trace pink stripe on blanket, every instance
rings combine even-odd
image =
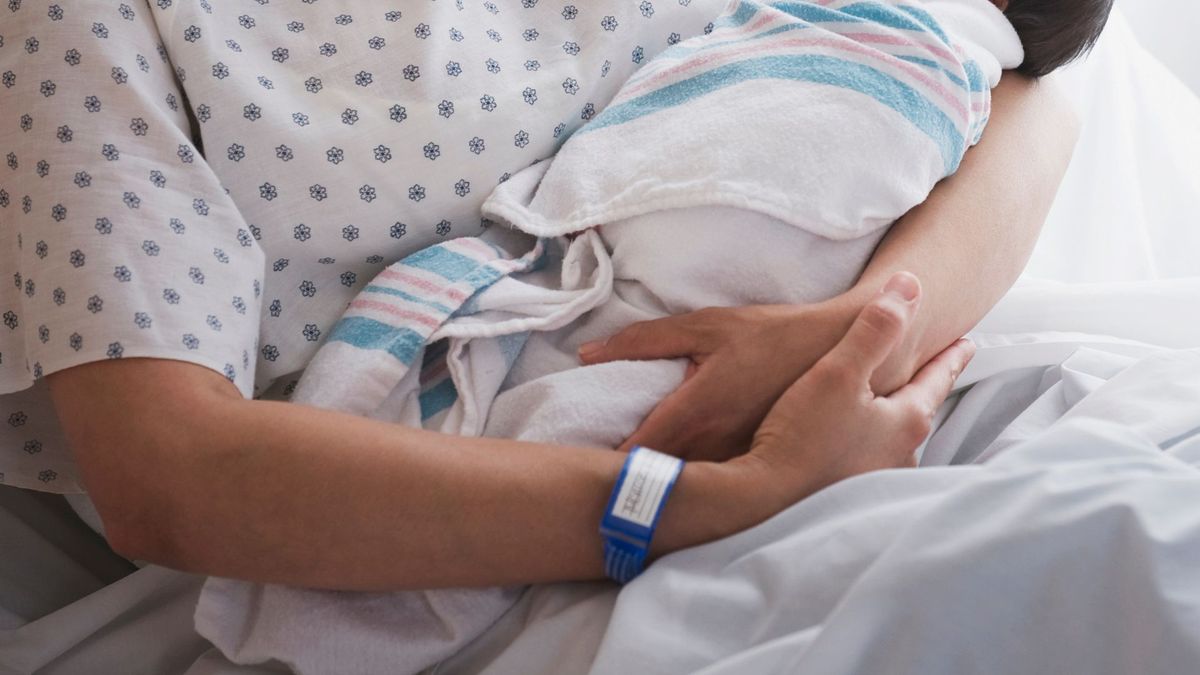
[[[919,46],[936,56],[951,64],[958,64],[967,57],[964,56],[959,57],[948,50],[923,40],[910,40],[894,35],[871,33],[845,33],[844,37],[858,42],[896,46],[909,46],[914,45]],[[948,64],[943,63],[943,68]]]
[[[967,108],[959,98],[939,83],[924,73],[919,67],[882,52],[865,47],[845,37],[836,38],[802,38],[794,37],[770,42],[763,45],[751,45],[741,49],[720,52],[687,62],[657,75],[650,81],[622,92],[610,105],[626,102],[667,79],[681,80],[703,69],[738,60],[742,57],[760,52],[771,52],[783,47],[827,47],[864,56],[884,63],[903,71],[939,95],[960,117],[964,123],[970,117]]]
[[[450,242],[450,247],[473,249],[475,254],[481,254],[486,257],[479,262],[484,263],[488,261],[499,257],[497,251],[490,246],[484,243],[475,237],[461,237]]]
[[[448,281],[444,286],[416,276],[407,272],[400,272],[386,267],[377,276],[393,281],[397,281],[456,301],[463,301],[468,297],[466,293],[450,286]]]
[[[382,302],[360,298],[350,302],[350,308],[375,311],[381,312],[402,319],[406,319],[435,329],[441,326],[443,322],[441,319],[433,317],[410,310],[401,309],[390,304]]]

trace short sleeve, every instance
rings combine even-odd
[[[53,371],[100,359],[155,357],[193,362],[221,372],[247,396],[252,391],[264,257],[244,220],[206,162],[189,131],[188,106],[162,44],[150,7],[144,2],[102,2],[90,1],[53,3],[11,2],[0,25],[0,150],[5,156],[0,172],[0,268],[6,277],[0,287],[0,393],[20,391]]]

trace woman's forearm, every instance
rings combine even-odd
[[[927,200],[896,223],[878,248],[856,287],[837,301],[845,304],[846,323],[895,271],[910,270],[920,278],[926,295],[904,345],[873,381],[878,391],[890,391],[906,382],[919,367],[979,322],[1018,278],[1028,260],[1068,164],[1077,135],[1077,120],[1052,81],[1035,82],[1015,73],[1006,73],[993,94],[993,113],[981,143],[968,152],[957,173],[938,184]]]
[[[620,453],[489,439],[457,438],[296,404],[242,400],[220,375],[191,364],[145,359],[88,364],[50,376],[52,391],[90,492],[116,549],[128,555],[187,571],[257,581],[343,589],[393,589],[485,585],[602,577],[599,521],[625,456]],[[726,536],[766,518],[779,504],[754,509],[734,467],[694,462],[686,467],[661,522],[655,548],[659,554]]]
[[[229,407],[234,424],[221,444],[232,473],[208,456],[196,468],[213,472],[192,484],[214,487],[216,495],[195,495],[193,517],[176,518],[177,538],[195,538],[196,547],[173,562],[177,566],[237,578],[346,589],[436,588],[603,578],[601,542],[597,527],[626,455],[608,450],[532,444],[498,439],[458,438],[286,403],[239,401]],[[731,498],[728,481],[710,480],[726,467],[699,463],[686,466],[666,511],[657,542],[659,554],[721,538],[766,517],[765,513],[749,520],[717,512]],[[248,440],[232,429],[256,429],[263,440]]]

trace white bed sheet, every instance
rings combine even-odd
[[[885,673],[900,675],[935,673],[1005,673],[1176,674],[1200,669],[1200,587],[1195,565],[1200,549],[1200,405],[1200,351],[1166,353],[1129,366],[1110,378],[1100,353],[1089,356],[1097,388],[1061,420],[985,464],[870,474],[832,487],[756,529],[665,561],[620,595],[590,673]],[[1062,399],[1041,397],[1038,417],[1058,414]],[[1149,408],[1131,410],[1130,400]]]
[[[1200,666],[1200,632],[1200,597],[1191,591],[1198,577],[1187,567],[1160,574],[1158,556],[1200,558],[1200,511],[1188,508],[1200,501],[1200,439],[1193,439],[1184,455],[1180,439],[1200,433],[1200,292],[1200,279],[1141,283],[1112,297],[1108,288],[1031,284],[1010,294],[976,336],[982,349],[962,381],[974,385],[960,392],[941,410],[938,429],[925,446],[922,471],[887,472],[846,482],[737,537],[664,558],[623,593],[593,583],[534,588],[493,631],[435,672],[455,674],[681,672],[707,667],[713,672],[989,672],[1132,672],[1126,662],[1098,660],[1081,646],[1141,648],[1120,636],[1141,634],[1143,615],[1122,616],[1100,589],[1118,582],[1144,584],[1148,594],[1137,607],[1161,620],[1159,636],[1180,637],[1149,672],[1187,672]],[[1090,546],[1127,547],[1142,558],[1105,555],[1076,565],[1069,556]],[[933,546],[938,565],[921,577],[913,569]],[[1042,607],[1041,593],[1053,587],[1066,605]],[[994,649],[997,633],[1025,660]],[[1122,310],[1128,305],[1151,307],[1130,323]],[[1013,543],[1020,523],[1037,543]],[[992,578],[1001,571],[993,559],[1008,565],[1008,586]],[[1051,645],[1060,639],[1064,648],[1014,649],[1016,644]],[[1174,533],[1163,546],[1152,535],[1161,528]],[[1082,636],[1072,622],[1085,621],[1095,636]],[[1175,457],[1158,449],[1175,442]],[[874,661],[846,661],[858,653]],[[900,522],[913,525],[900,539]],[[971,463],[993,456],[986,468]]]

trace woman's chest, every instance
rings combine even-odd
[[[252,228],[270,260],[321,261],[340,248],[357,260],[392,261],[442,238],[475,234],[480,230],[479,206],[492,188],[509,174],[554,153],[560,143],[604,106],[631,71],[669,44],[703,29],[720,8],[713,0],[568,4],[526,0],[522,2],[354,3],[208,3],[180,6],[160,17],[166,50],[182,84],[205,158]]]

